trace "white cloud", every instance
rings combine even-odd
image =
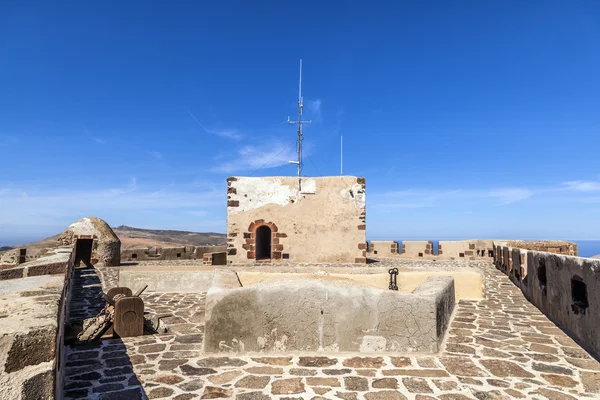
[[[233,129],[211,130],[206,128],[191,112],[192,111],[187,110],[189,114],[195,121],[206,133],[235,140],[241,140],[243,136],[237,130]]]
[[[423,208],[441,206],[444,202],[459,201],[478,201],[483,202],[487,200],[492,205],[506,205],[525,200],[531,197],[536,193],[532,190],[523,188],[495,188],[491,189],[451,189],[439,190],[417,189],[409,189],[398,191],[392,191],[380,194],[372,194],[373,204],[375,208],[387,210],[406,208]]]
[[[189,209],[194,216],[201,217],[202,209],[223,208],[223,192],[220,187],[211,184],[181,185],[171,185],[164,187],[140,187],[133,178],[130,184],[120,186],[97,189],[85,189],[74,187],[49,187],[43,188],[10,186],[0,189],[0,231],[17,233],[33,231],[35,227],[53,227],[59,231],[74,221],[85,216],[94,215],[117,224],[129,218],[139,218],[145,214],[152,219],[158,218],[162,213],[187,214]]]
[[[93,137],[92,140],[93,141],[96,143],[103,145],[107,142],[104,139],[96,137]]]
[[[321,99],[318,99],[314,100],[308,100],[306,101],[306,105],[309,110],[314,113],[320,113],[321,109],[322,101]]]
[[[568,181],[562,183],[564,189],[582,192],[591,192],[600,191],[600,182],[596,181],[589,181],[578,180],[574,181]]]
[[[518,202],[529,198],[534,195],[534,191],[528,189],[518,188],[501,188],[499,189],[494,189],[487,192],[487,196],[491,198],[496,199],[499,203],[499,205],[506,205]]]
[[[291,144],[284,144],[281,142],[273,142],[269,144],[261,146],[245,146],[237,150],[237,158],[232,160],[227,161],[211,169],[217,172],[230,173],[238,171],[245,171],[249,173],[259,169],[266,169],[280,166],[286,164],[290,161],[290,153],[292,153],[295,147]]]

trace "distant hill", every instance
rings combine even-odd
[[[206,233],[172,230],[157,230],[136,228],[123,225],[113,229],[115,233],[120,239],[122,244],[121,248],[124,249],[146,247],[150,246],[167,247],[191,245],[195,246],[210,245],[226,245],[226,234],[210,232]],[[60,235],[58,234],[43,240],[21,245],[15,247],[28,247],[28,254],[34,254],[36,251],[56,246],[56,241]],[[1,251],[5,248],[0,248]]]
[[[212,232],[202,233],[185,231],[171,230],[157,230],[136,228],[123,225],[113,229],[122,242],[122,248],[126,249],[136,247],[159,246],[194,245],[194,246],[207,245],[226,245],[226,235]]]
[[[14,249],[14,247],[8,246],[1,246],[0,249],[0,253],[3,252]]]
[[[596,255],[589,258],[597,259],[600,259],[600,254]]]

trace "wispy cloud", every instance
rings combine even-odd
[[[280,166],[288,163],[290,159],[290,154],[294,149],[294,143],[285,144],[281,142],[275,141],[267,145],[259,146],[245,146],[237,150],[235,159],[226,161],[211,169],[216,172],[230,173],[234,172],[243,171],[250,173],[260,169],[266,169]]]
[[[194,120],[206,133],[235,140],[241,140],[243,136],[238,131],[234,129],[230,129],[214,130],[208,129],[194,116],[190,110],[186,110],[189,114]]]
[[[150,155],[158,160],[162,160],[163,158],[163,154],[157,151],[152,151],[148,153]]]
[[[158,219],[162,213],[190,214],[199,217],[204,216],[203,210],[222,207],[223,192],[219,186],[207,183],[202,184],[170,185],[161,187],[141,186],[133,178],[130,183],[101,189],[81,189],[73,187],[52,187],[38,188],[31,186],[18,186],[0,187],[0,231],[19,232],[38,226],[63,227],[84,216],[93,215],[118,223],[128,218],[140,218],[147,214],[154,220]]]
[[[320,114],[321,110],[322,100],[320,99],[317,99],[313,100],[307,100],[306,103],[307,108],[313,113],[316,114]]]
[[[577,180],[573,181],[562,182],[563,189],[581,192],[593,192],[600,191],[600,181],[592,181]]]
[[[487,201],[491,205],[503,206],[526,200],[535,194],[534,190],[523,188],[493,188],[491,189],[446,189],[442,190],[410,189],[399,191],[394,191],[378,194],[372,196],[374,208],[383,209],[416,208],[436,207],[451,201],[467,201],[471,200],[482,201]]]
[[[91,140],[96,143],[99,144],[103,145],[107,142],[104,139],[96,137],[92,137]]]

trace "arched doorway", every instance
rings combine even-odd
[[[255,236],[256,260],[260,260],[271,259],[271,238],[272,234],[271,230],[268,226],[262,225],[256,229]]]

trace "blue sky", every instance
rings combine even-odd
[[[305,117],[315,121],[305,129],[306,175],[339,175],[339,136],[344,135],[344,173],[367,178],[367,232],[369,239],[536,238],[600,239],[600,166],[598,157],[600,121],[600,5],[596,2],[533,1],[311,2],[90,2],[68,1],[59,4],[8,1],[0,2],[0,244],[29,241],[62,231],[71,221],[94,214],[114,225],[125,224],[140,227],[225,232],[227,175],[293,175],[295,129],[282,122],[295,115],[299,58],[304,60]]]

